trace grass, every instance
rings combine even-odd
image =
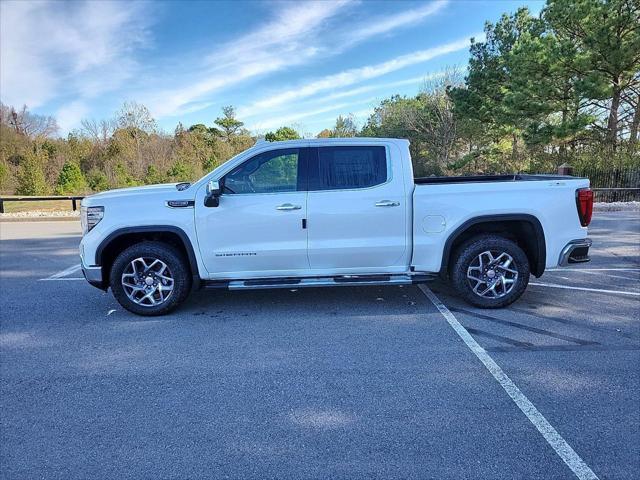
[[[55,200],[51,201],[4,201],[4,209],[5,213],[10,213],[32,211],[45,211],[49,212],[62,211],[72,211],[72,204],[71,200]],[[77,200],[77,207],[79,211],[80,206],[80,200]]]

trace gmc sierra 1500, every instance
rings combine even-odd
[[[408,141],[400,139],[353,138],[260,142],[194,183],[169,184],[114,190],[84,198],[81,209],[83,232],[80,251],[84,276],[93,285],[112,292],[123,307],[141,316],[167,313],[184,300],[192,288],[201,286],[234,289],[280,288],[357,285],[393,285],[423,282],[438,276],[448,279],[458,294],[471,304],[486,308],[503,307],[520,298],[532,274],[539,278],[546,268],[589,260],[587,230],[591,217],[593,199],[588,179],[560,176],[516,175],[414,178]]]

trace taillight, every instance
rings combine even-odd
[[[593,206],[593,191],[589,188],[584,188],[576,190],[576,201],[579,219],[582,226],[587,227],[590,223],[592,218]]]

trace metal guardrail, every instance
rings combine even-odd
[[[596,201],[601,202],[617,202],[640,201],[640,168],[636,167],[586,167],[575,169],[569,169],[572,175],[589,178],[591,187],[594,192]]]
[[[22,196],[24,197],[16,196],[9,197],[0,197],[0,213],[5,213],[4,206],[4,202],[31,201],[45,201],[66,200],[70,200],[72,203],[72,207],[73,211],[77,211],[77,201],[82,200],[85,196]]]
[[[606,202],[617,201],[621,201],[640,200],[640,188],[612,187],[614,188],[592,188],[596,197],[596,201],[602,201]],[[13,196],[9,197],[0,197],[0,213],[5,213],[4,202],[29,201],[46,201],[67,200],[71,201],[73,211],[77,210],[77,202],[86,197],[82,196]]]
[[[640,201],[640,188],[632,187],[629,188],[625,187],[597,188],[592,188],[594,195],[594,200],[597,202],[611,203],[612,202],[619,202]]]

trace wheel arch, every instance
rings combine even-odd
[[[485,233],[494,233],[516,241],[525,252],[529,260],[531,273],[538,278],[544,273],[546,262],[546,242],[543,228],[538,218],[529,214],[499,214],[474,217],[465,221],[452,232],[445,242],[440,272],[440,276],[447,276],[452,257],[458,246],[471,237]]]
[[[108,285],[111,267],[117,255],[129,246],[145,241],[157,241],[167,243],[175,247],[184,255],[187,260],[194,286],[200,286],[200,279],[197,261],[192,243],[184,230],[178,227],[170,225],[152,225],[148,226],[124,227],[116,230],[103,239],[96,250],[95,257],[95,265],[100,265],[102,269],[103,284]]]

